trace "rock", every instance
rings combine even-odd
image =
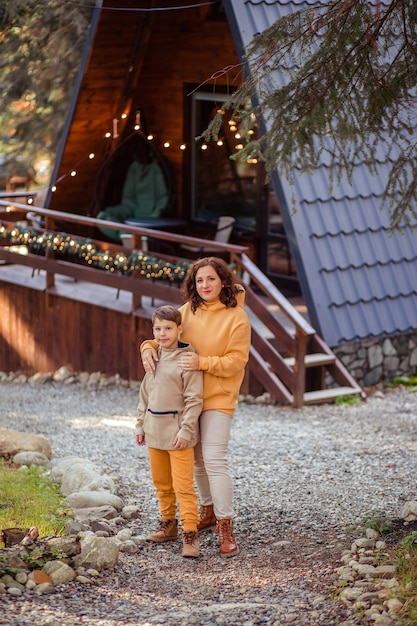
[[[42,569],[46,574],[50,576],[54,585],[70,582],[75,579],[76,573],[73,568],[61,561],[57,560],[47,562]]]
[[[22,591],[20,588],[16,587],[9,587],[7,588],[7,592],[9,595],[16,596],[20,596],[22,595]]]
[[[138,545],[132,540],[128,540],[123,542],[122,542],[120,546],[119,547],[120,552],[121,552],[132,555],[137,553],[138,551]]]
[[[109,476],[103,475],[95,468],[90,467],[84,464],[78,463],[70,467],[63,475],[61,482],[61,493],[65,496],[82,491],[107,491],[113,495],[116,491],[114,482]]]
[[[122,517],[127,520],[131,520],[136,519],[140,516],[141,510],[135,505],[127,505],[129,506],[124,506],[121,512]]]
[[[62,480],[66,473],[76,466],[85,468],[86,470],[89,469],[93,472],[97,472],[96,465],[92,461],[78,457],[65,457],[58,459],[51,460],[50,481],[56,484],[61,484]]]
[[[98,520],[109,520],[115,518],[118,514],[118,510],[113,506],[107,505],[102,506],[98,506],[81,508],[74,509],[72,514],[74,519],[81,522],[86,523],[92,522]]]
[[[49,461],[48,457],[40,452],[32,451],[24,451],[18,453],[14,455],[13,460],[14,465],[22,466],[24,465],[29,466],[33,465],[40,466],[44,466],[48,465]]]
[[[38,452],[44,455],[50,460],[52,456],[52,450],[50,441],[44,435],[36,435],[3,428],[0,428],[0,455],[7,458],[12,457],[18,453],[27,451]]]
[[[51,382],[53,382],[53,378],[52,374],[48,373],[43,374],[41,373],[36,373],[28,379],[30,383],[42,385]]]
[[[402,507],[400,511],[400,518],[408,522],[417,521],[417,500],[413,501],[407,501]]]
[[[109,536],[112,532],[111,526],[103,520],[96,520],[92,522],[91,527],[92,531],[97,534],[97,533],[101,532],[102,533],[107,533]]]
[[[116,536],[119,541],[124,542],[130,540],[132,536],[132,530],[128,528],[124,528],[118,532]]]
[[[76,509],[101,506],[111,506],[120,511],[123,507],[123,501],[119,497],[108,492],[88,491],[79,491],[81,492],[70,494],[65,500],[65,506],[66,506],[72,509]]]
[[[36,584],[37,585],[44,583],[52,584],[52,580],[51,578],[45,571],[37,569],[32,571],[28,579],[32,579]]]
[[[99,570],[104,569],[108,569],[114,567],[118,560],[119,550],[117,546],[110,540],[105,538],[97,537],[93,534],[87,535],[81,540],[81,554],[74,558],[74,563],[76,567],[82,566]]]
[[[38,595],[45,595],[54,593],[55,591],[54,585],[51,583],[46,582],[42,582],[36,587],[35,592]]]
[[[58,370],[57,369],[53,375],[53,380],[57,382],[64,382],[69,378],[74,376],[73,372],[66,367],[67,366],[62,366]]]
[[[62,552],[71,558],[81,553],[81,543],[79,538],[71,536],[67,537],[65,536],[63,537],[52,537],[41,539],[38,543],[50,552]]]

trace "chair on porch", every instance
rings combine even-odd
[[[215,233],[212,240],[221,243],[228,243],[232,232],[235,221],[235,218],[230,216],[221,216],[218,221]],[[209,256],[218,254],[218,251],[210,247],[210,245],[205,246],[205,245],[199,247],[185,244],[181,244],[180,248],[185,251],[204,256]]]

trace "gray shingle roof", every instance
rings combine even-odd
[[[273,185],[281,206],[281,212],[297,270],[303,295],[307,305],[311,322],[327,343],[333,347],[344,343],[410,332],[417,329],[417,229],[405,228],[404,232],[390,232],[388,210],[382,210],[382,196],[387,178],[387,163],[381,143],[381,157],[377,165],[377,176],[371,175],[364,164],[358,164],[355,169],[351,185],[345,180],[329,188],[328,166],[324,163],[311,174],[301,174],[294,169],[292,185],[276,172],[273,177]],[[266,29],[281,17],[304,7],[329,3],[315,0],[224,0],[225,9],[240,55],[254,35]]]

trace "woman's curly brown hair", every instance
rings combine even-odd
[[[196,275],[199,269],[206,266],[210,266],[216,271],[222,282],[223,286],[219,298],[222,303],[228,308],[237,306],[237,300],[236,295],[244,290],[239,285],[235,276],[227,264],[223,259],[216,257],[206,257],[196,261],[189,269],[185,278],[182,284],[182,294],[185,302],[189,301],[191,305],[191,309],[194,314],[204,301],[198,294],[196,286]]]

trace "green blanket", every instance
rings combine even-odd
[[[159,218],[168,205],[169,195],[164,175],[157,161],[145,164],[135,161],[129,166],[123,189],[121,203],[115,206],[108,207],[97,214],[97,218],[110,221],[124,223],[127,219],[138,218]],[[119,243],[121,231],[99,228],[107,237]]]

